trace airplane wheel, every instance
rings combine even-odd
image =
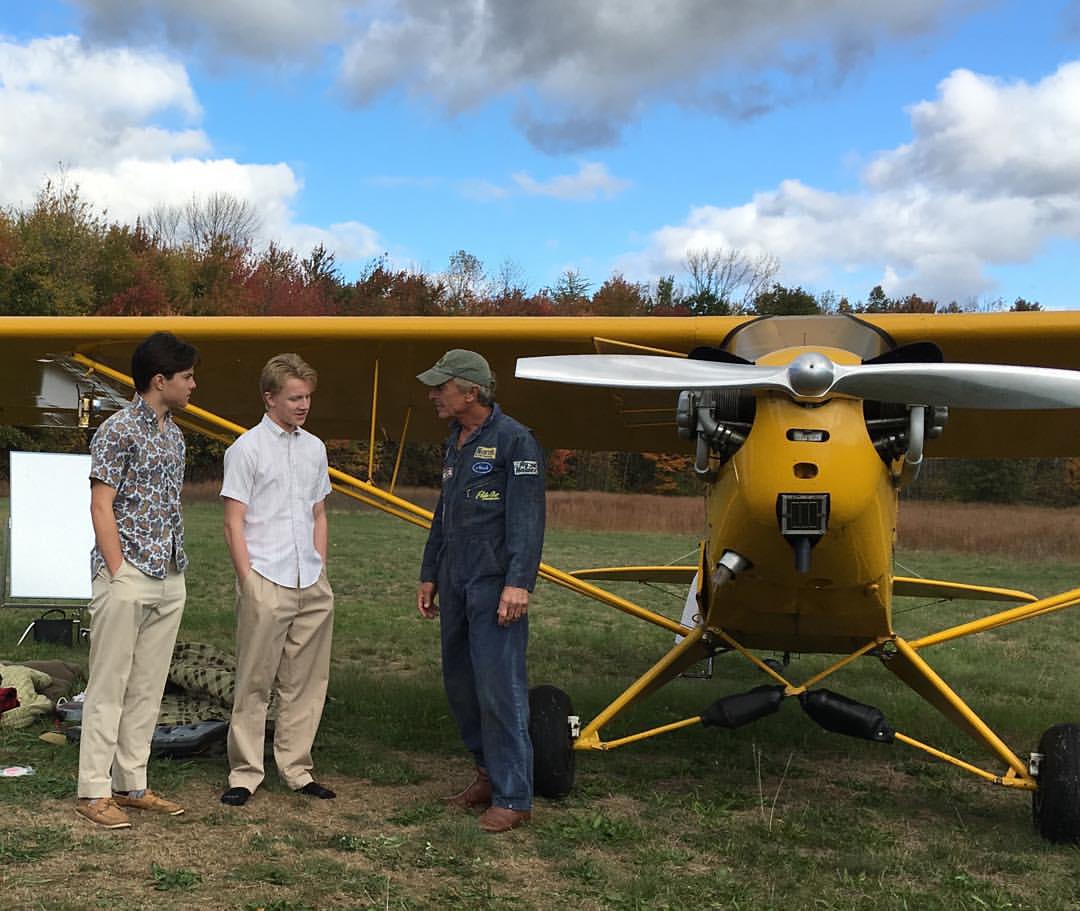
[[[1040,739],[1038,751],[1042,756],[1038,778],[1038,788],[1033,794],[1033,815],[1035,826],[1044,838],[1057,843],[1080,842],[1080,724],[1061,724],[1049,728]]]
[[[534,764],[534,790],[536,794],[548,798],[559,799],[568,795],[573,786],[575,774],[575,756],[568,717],[574,713],[568,694],[557,688],[547,684],[532,688],[529,693],[530,713],[529,731],[533,746]]]

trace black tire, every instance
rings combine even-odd
[[[1036,828],[1043,837],[1055,843],[1080,843],[1080,724],[1061,724],[1049,728],[1040,739],[1038,751],[1042,756],[1039,768],[1037,791],[1033,792],[1033,817]]]
[[[531,688],[529,695],[530,713],[529,732],[533,747],[534,765],[534,793],[546,798],[560,799],[568,795],[573,786],[575,775],[575,756],[568,718],[573,712],[568,694],[548,684]]]

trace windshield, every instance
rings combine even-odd
[[[725,338],[721,348],[749,361],[756,361],[769,352],[784,348],[816,345],[846,349],[866,361],[894,348],[895,344],[887,333],[850,315],[832,315],[786,316],[767,316],[738,326]]]

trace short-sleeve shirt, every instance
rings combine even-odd
[[[95,432],[90,445],[91,460],[90,479],[99,481],[116,490],[113,508],[124,559],[145,574],[158,579],[166,578],[169,562],[174,560],[178,571],[185,571],[188,562],[184,547],[184,529],[180,499],[185,467],[185,444],[183,435],[167,411],[161,428],[155,410],[137,394],[128,406],[108,418]],[[91,574],[96,575],[106,563],[96,544],[91,553]]]
[[[244,535],[252,567],[261,576],[281,586],[306,588],[318,581],[322,568],[322,560],[314,545],[314,507],[331,493],[325,444],[319,438],[300,428],[290,432],[277,424],[266,414],[260,423],[240,436],[226,451],[224,459],[224,477],[221,495],[245,504]]]

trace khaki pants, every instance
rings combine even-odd
[[[125,561],[113,578],[103,568],[93,580],[90,610],[90,633],[89,677],[83,710],[80,743],[78,797],[95,798],[109,796],[112,791],[140,790],[147,786],[146,767],[186,595],[185,577],[171,565],[164,580],[153,579]]]
[[[228,738],[229,787],[243,787],[253,793],[264,778],[264,745],[267,710],[270,694],[276,682],[279,700],[273,747],[278,772],[289,787],[297,790],[313,780],[311,750],[321,719],[328,683],[333,617],[333,594],[324,570],[315,584],[304,589],[284,587],[273,583],[252,570],[238,587],[236,647],[237,657],[236,685]]]

